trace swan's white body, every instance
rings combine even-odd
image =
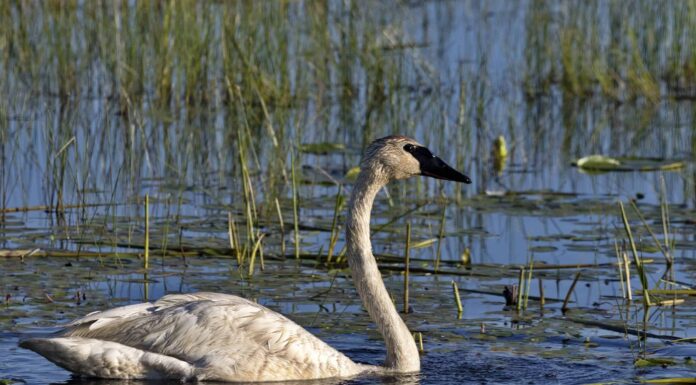
[[[287,318],[260,305],[236,296],[214,293],[166,295],[156,302],[131,305],[92,314],[72,322],[59,338],[24,340],[23,345],[45,356],[58,365],[79,374],[105,378],[131,378],[232,381],[277,381],[309,378],[350,377],[367,370],[366,366],[355,364],[351,360]]]
[[[258,304],[236,296],[213,293],[179,294],[165,296],[153,303],[141,303],[90,314],[71,323],[55,337],[24,340],[19,345],[37,352],[61,367],[81,375],[106,378],[141,379],[211,380],[239,382],[299,380],[355,376],[364,372],[395,373],[417,372],[420,368],[419,354],[411,334],[396,310],[384,285],[371,249],[369,225],[372,204],[378,191],[389,181],[420,174],[468,182],[468,178],[453,170],[429,152],[424,156],[419,144],[406,137],[394,136],[377,140],[368,149],[361,164],[361,172],[355,185],[349,206],[346,234],[347,254],[355,285],[366,309],[384,337],[387,349],[386,362],[381,367],[358,364],[285,317]],[[434,173],[429,169],[436,166],[458,174]],[[440,162],[433,166],[434,159]]]

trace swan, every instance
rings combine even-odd
[[[381,188],[391,181],[421,175],[471,184],[469,178],[452,168],[421,144],[406,136],[387,136],[371,143],[364,153],[349,204],[346,227],[347,257],[355,286],[364,306],[381,333],[386,345],[387,355],[383,366],[373,366],[356,363],[286,317],[254,302],[232,295],[205,292],[167,295],[152,303],[134,304],[91,313],[70,323],[50,338],[34,338],[21,341],[20,347],[32,350],[61,367],[82,376],[121,379],[174,379],[182,381],[215,381],[246,382],[303,380],[329,378],[347,378],[366,373],[410,373],[420,371],[419,353],[412,335],[398,313],[386,289],[371,249],[369,223],[374,198]]]

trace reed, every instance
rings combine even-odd
[[[626,283],[624,279],[624,262],[622,258],[621,254],[623,250],[619,250],[618,241],[614,240],[614,246],[615,254],[617,258],[617,264],[619,275],[620,287],[621,285],[622,298],[626,299],[627,297],[626,287]]]
[[[641,221],[643,225],[646,230],[650,235],[655,243],[656,247],[658,248],[665,258],[666,264],[670,267],[673,263],[673,259],[670,253],[666,248],[662,246],[661,242],[659,241],[637,206],[634,201],[630,201],[631,206],[638,217]],[[668,234],[667,229],[665,223],[665,212],[661,201],[661,217],[664,231],[665,231],[664,235],[666,240],[665,244],[668,245]]]
[[[406,228],[406,241],[404,255],[404,283],[403,306],[403,313],[409,313],[409,283],[410,261],[411,235],[411,223],[407,221]]]
[[[673,247],[670,236],[669,210],[669,206],[667,200],[667,190],[664,178],[664,175],[660,175],[660,209],[662,226],[664,241],[664,248],[660,248],[660,250],[665,252],[665,257],[667,260],[669,265],[673,264],[673,259],[671,251]]]
[[[424,350],[423,337],[421,332],[416,332],[415,335],[418,346],[419,353],[421,353],[421,354],[425,352]]]
[[[285,255],[286,250],[285,237],[285,229],[284,222],[280,205],[277,196],[274,201],[277,214],[278,221],[280,229],[280,241],[281,255]]]
[[[331,227],[331,235],[330,237],[326,263],[330,264],[334,253],[336,242],[338,241],[339,233],[340,229],[338,223],[339,214],[342,208],[343,203],[344,199],[342,195],[342,187],[340,184],[336,194],[335,200],[333,217]],[[407,240],[410,242],[410,239]],[[408,249],[408,242],[407,247]]]
[[[533,255],[530,259],[525,286],[524,301],[523,309],[526,310],[528,306],[528,302],[530,289],[531,286],[532,274],[534,266],[534,262]]]
[[[249,259],[248,274],[249,277],[252,277],[254,272],[255,262],[257,255],[261,256],[260,257],[261,265],[261,269],[264,270],[263,254],[262,241],[265,235],[265,234],[261,233],[255,237],[256,240],[251,251]]]
[[[626,294],[626,298],[630,301],[632,301],[633,297],[632,289],[631,285],[630,264],[628,256],[624,247],[621,252],[621,257],[623,261],[623,271],[625,272]]]
[[[625,232],[626,232],[633,255],[634,262],[639,276],[642,287],[644,304],[646,307],[650,306],[651,301],[649,295],[646,291],[649,289],[646,274],[644,270],[643,263],[642,259],[639,257],[638,253],[633,237],[630,225],[627,218],[622,202],[619,202],[620,210]]]
[[[436,251],[436,257],[434,269],[436,272],[439,270],[441,254],[442,243],[444,238],[445,230],[446,212],[445,208],[443,208],[441,217],[440,222],[440,226],[438,234],[437,246]]]
[[[150,223],[149,212],[150,211],[149,204],[149,193],[146,193],[145,198],[145,216],[144,253],[144,268],[146,271],[149,267],[149,246],[150,230],[150,226],[149,221]]]
[[[518,286],[517,284],[518,289],[517,293],[516,310],[519,311],[522,309],[523,299],[523,295],[525,291],[525,269],[526,268],[522,267],[519,269],[518,282]]]
[[[451,281],[455,302],[455,303],[457,307],[457,319],[461,319],[463,312],[463,308],[461,300],[457,283],[455,281]]]
[[[581,275],[581,271],[579,270],[576,274],[566,295],[564,299],[563,304],[561,309],[564,314],[567,312],[568,308],[568,304],[571,296]]]
[[[300,239],[299,224],[299,197],[297,180],[296,175],[296,160],[295,156],[291,156],[291,171],[292,193],[292,198],[294,234],[294,246],[295,258],[298,259],[301,251]]]

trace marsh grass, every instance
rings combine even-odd
[[[539,252],[537,264],[523,255],[494,255],[508,235],[513,217],[540,218],[544,226],[559,219],[575,233],[546,242],[545,246],[590,248],[594,255],[612,254],[594,217],[616,212],[615,198],[595,189],[617,181],[613,175],[585,176],[561,166],[591,150],[672,158],[693,154],[692,105],[696,81],[695,6],[688,2],[532,2],[484,11],[472,6],[473,20],[464,20],[463,36],[447,36],[428,10],[454,22],[461,3],[304,2],[81,2],[68,0],[61,2],[0,2],[0,53],[0,229],[6,214],[19,213],[28,223],[50,210],[51,221],[45,234],[1,235],[3,244],[37,243],[22,258],[97,259],[98,273],[116,266],[123,270],[145,250],[153,279],[155,257],[163,264],[206,262],[214,257],[235,268],[240,280],[260,286],[267,262],[297,259],[293,266],[329,269],[340,276],[347,267],[340,225],[350,182],[341,177],[358,162],[363,147],[376,137],[395,132],[414,136],[475,180],[473,187],[421,179],[395,184],[379,195],[373,218],[373,239],[381,270],[387,275],[404,273],[404,310],[408,310],[409,279],[413,293],[434,275],[518,283],[518,311],[527,309],[533,277],[538,278],[541,299],[545,281],[571,282],[575,268],[594,278],[615,278],[617,264],[627,298],[632,298],[629,255],[620,248],[616,261],[552,261]],[[693,165],[686,161],[683,168],[666,174],[671,184],[684,179],[682,195],[662,185],[658,211],[651,204],[631,205],[648,234],[666,260],[679,264],[674,252],[691,248],[688,238],[674,235],[688,230],[689,211],[682,210],[670,224],[669,199],[679,195],[689,207],[693,194]],[[501,32],[487,24],[490,19],[523,25],[523,33],[504,31],[520,49],[501,53],[494,43]],[[500,135],[510,140],[508,162],[498,172],[490,167],[491,143]],[[406,276],[401,249],[408,221],[413,221],[413,241],[405,246],[428,246],[409,256]],[[451,294],[462,317],[461,290],[500,299],[496,288],[459,289],[453,281]],[[152,194],[145,224],[153,224],[142,237],[142,195]],[[324,153],[303,151],[315,143],[328,143],[342,150]],[[683,295],[671,286],[653,291],[644,285],[647,295]],[[320,167],[328,178],[317,182],[311,173]],[[634,265],[648,266],[649,259],[634,255]],[[467,42],[464,52],[457,52],[458,40]],[[633,254],[648,244],[631,244]],[[503,191],[503,196],[488,196],[488,190]],[[549,310],[558,301],[549,292]],[[495,227],[502,215],[505,229]],[[459,255],[472,256],[460,264]]]
[[[647,275],[645,271],[642,258],[639,256],[633,236],[633,234],[624,209],[623,203],[619,202],[622,220],[632,253],[634,262],[641,282],[643,294],[643,300],[646,308],[650,306],[651,302],[649,295],[647,291],[649,288],[647,279]]]
[[[528,69],[527,90],[528,95],[549,93],[554,85],[558,84],[564,92],[583,98],[598,94],[617,101],[625,101],[635,98],[643,98],[654,104],[667,97],[694,98],[693,75],[693,64],[696,57],[695,47],[691,40],[695,33],[693,22],[696,11],[692,3],[684,2],[665,8],[653,2],[643,1],[627,3],[598,3],[578,1],[572,1],[561,4],[550,2],[530,2],[527,28],[530,32],[529,44],[525,52]],[[668,85],[662,91],[660,84]],[[670,35],[669,41],[663,38]]]
[[[456,307],[457,307],[457,319],[461,319],[463,312],[463,306],[461,300],[457,283],[455,281],[451,281],[452,288]]]
[[[403,313],[409,313],[409,286],[410,264],[411,235],[411,223],[407,221],[406,228],[406,235],[404,253],[404,279],[403,302]]]
[[[60,5],[7,3],[0,10],[7,22],[0,30],[0,38],[7,46],[0,64],[9,76],[1,83],[9,95],[39,95],[47,105],[55,105],[55,127],[42,129],[45,145],[27,149],[45,162],[43,179],[50,188],[44,199],[47,206],[59,208],[78,202],[110,201],[121,204],[129,193],[141,190],[144,178],[166,176],[181,186],[174,193],[182,196],[188,186],[223,186],[232,190],[207,189],[208,197],[221,203],[233,196],[245,197],[231,203],[243,212],[248,248],[253,248],[256,227],[277,215],[274,200],[296,195],[287,176],[304,162],[298,151],[293,169],[291,156],[305,141],[349,143],[348,162],[356,163],[355,153],[371,139],[384,133],[399,132],[414,135],[422,125],[443,128],[432,138],[446,136],[462,151],[455,151],[455,165],[465,169],[475,159],[488,159],[486,143],[495,137],[492,103],[498,90],[491,89],[490,59],[484,51],[468,66],[463,66],[453,87],[440,87],[440,76],[416,48],[422,45],[401,28],[401,19],[409,21],[409,9],[378,4],[365,8],[352,3],[274,2],[260,4],[179,2],[167,3],[81,3],[68,0]],[[639,0],[635,8],[643,12],[666,13],[676,21],[671,27],[649,18],[620,19],[626,5],[588,5],[583,2],[571,2],[560,6],[551,2],[531,2],[527,8],[526,83],[530,94],[548,93],[556,83],[570,94],[588,95],[598,82],[608,98],[627,100],[626,94],[643,96],[654,102],[666,69],[688,87],[690,77],[685,73],[694,61],[688,37],[694,35],[688,18],[694,14],[693,6],[682,2],[667,10]],[[16,115],[35,108],[30,102],[23,106],[10,102],[0,115]],[[511,107],[506,113],[510,139],[520,136],[515,127],[517,112]],[[394,187],[397,200],[410,195],[408,189]],[[462,204],[462,186],[454,186],[454,200]],[[103,191],[88,198],[78,192],[87,189]],[[482,183],[487,180],[485,169],[476,164]],[[7,176],[1,192],[8,202]],[[428,193],[419,181],[416,195]],[[3,149],[4,158],[17,157]],[[72,139],[71,149],[60,151]]]
[[[576,273],[574,278],[567,292],[563,301],[563,304],[561,309],[564,314],[568,311],[568,304],[571,296],[581,275],[582,271],[578,270]]]

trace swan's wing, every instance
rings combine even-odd
[[[234,302],[252,304],[254,303],[240,297],[219,293],[202,292],[190,294],[173,294],[164,296],[154,303],[147,302],[122,306],[102,311],[94,311],[63,326],[69,329],[76,329],[84,327],[88,327],[92,330],[103,327],[116,320],[121,320],[129,318],[148,315],[154,311],[159,310],[189,302],[204,300]]]
[[[262,306],[239,297],[212,293],[167,295],[153,304],[128,309],[120,308],[88,316],[66,329],[62,336],[109,341],[145,351],[176,358],[195,365],[198,377],[214,380],[252,381],[259,380],[267,381],[346,376],[353,375],[364,369],[287,318]]]
[[[162,297],[153,304],[160,309],[196,301],[204,301],[206,300],[216,302],[236,303],[260,306],[254,302],[248,300],[237,296],[226,294],[210,292],[197,292],[199,293],[177,294],[171,294]]]
[[[87,327],[91,329],[101,327],[106,325],[112,321],[121,319],[146,315],[150,313],[153,307],[153,303],[140,303],[115,308],[104,311],[96,311],[88,314],[69,323],[63,326],[68,328]]]

